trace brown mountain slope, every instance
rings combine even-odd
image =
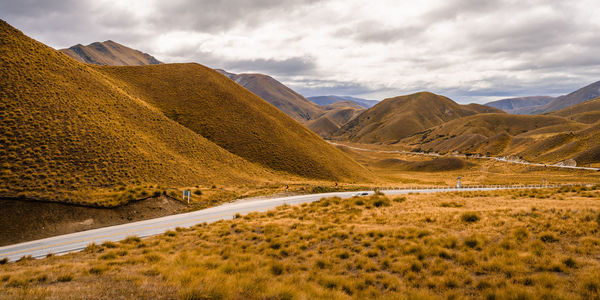
[[[451,121],[400,141],[418,150],[432,151],[443,153],[455,152],[468,153],[476,153],[495,156],[503,156],[516,155],[531,161],[549,162],[555,162],[580,156],[587,150],[598,146],[600,142],[600,134],[599,125],[591,126],[568,120],[560,116],[540,115],[533,116],[498,114],[479,114]],[[586,161],[579,161],[579,163],[591,163],[599,161],[591,161],[595,155],[588,153]]]
[[[555,98],[548,96],[530,96],[526,97],[522,97],[503,99],[489,102],[484,105],[500,109],[508,113],[517,114],[523,114],[529,110],[533,110],[549,103],[555,99]]]
[[[320,107],[268,75],[260,74],[235,74],[220,70],[216,70],[230,78],[256,95],[270,103],[296,120],[302,123],[306,121],[314,119],[323,113]]]
[[[154,184],[176,186],[235,183],[243,184],[257,182],[258,178],[270,178],[269,172],[232,154],[189,129],[168,118],[158,110],[139,99],[129,96],[91,66],[80,63],[26,36],[0,19],[0,111],[2,123],[0,130],[0,197],[16,197],[85,203],[98,200],[96,196],[118,186]],[[115,204],[114,199],[107,199],[108,203],[95,204]]]
[[[317,118],[306,122],[305,124],[307,127],[321,136],[329,139],[339,128],[355,118],[366,110],[363,107],[351,101],[341,101],[343,102],[338,102],[325,106],[320,106],[325,112]]]
[[[562,116],[567,118],[571,120],[577,121],[583,123],[591,124],[600,121],[600,97],[575,105],[569,107],[555,112],[551,113],[553,115]]]
[[[131,66],[139,65],[162,64],[157,59],[150,55],[109,40],[104,42],[97,42],[84,46],[80,44],[71,47],[67,49],[60,49],[59,51],[81,62],[85,63],[101,65],[122,66],[128,65]]]
[[[169,64],[135,67],[95,67],[101,72],[115,79],[121,88],[158,108],[166,115],[177,122],[207,138],[229,151],[246,159],[274,169],[307,177],[336,180],[361,178],[366,173],[365,169],[334,147],[278,109],[216,71],[198,64]]]
[[[460,105],[448,98],[428,92],[421,92],[415,94],[386,99],[361,114],[356,118],[345,125],[335,134],[337,138],[346,139],[354,142],[371,143],[392,143],[429,128],[455,119],[479,113],[492,111],[501,112],[500,110],[479,105]]]
[[[538,110],[540,112],[550,112],[555,111],[590,100],[595,98],[600,97],[600,81],[598,81],[575,91],[569,94],[558,97],[553,101]]]

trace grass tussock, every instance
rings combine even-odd
[[[564,299],[600,297],[600,263],[594,258],[600,255],[599,227],[597,223],[600,202],[572,191],[565,193],[555,190],[557,194],[563,193],[566,199],[517,197],[513,199],[514,190],[501,194],[494,192],[476,197],[469,194],[451,193],[440,195],[410,195],[399,201],[380,193],[369,197],[331,198],[298,206],[283,206],[265,213],[253,213],[232,220],[198,225],[190,229],[180,228],[152,238],[141,240],[131,237],[121,242],[92,245],[84,252],[63,257],[53,257],[44,261],[26,260],[0,268],[0,285],[10,297],[17,297],[24,286],[33,291],[42,290],[50,297],[60,298],[85,285],[86,291],[80,298],[117,297],[119,290],[107,291],[104,286],[120,286],[129,281],[128,290],[134,297],[196,299],[405,298],[541,298]],[[60,279],[61,274],[71,274],[70,280]],[[439,205],[454,202],[462,205]]]

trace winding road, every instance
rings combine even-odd
[[[24,256],[30,256],[34,258],[43,258],[50,254],[63,254],[82,250],[91,243],[101,244],[106,241],[119,241],[131,236],[146,237],[160,234],[178,227],[188,227],[205,222],[209,223],[221,220],[231,219],[238,214],[246,214],[252,212],[259,212],[268,210],[284,204],[293,205],[317,201],[325,197],[334,197],[348,198],[360,193],[373,194],[373,191],[355,192],[338,192],[292,196],[266,199],[252,200],[244,199],[214,207],[197,211],[124,224],[68,234],[6,246],[0,248],[0,259],[6,258],[10,261],[15,261]],[[466,187],[462,188],[444,187],[438,187],[410,189],[381,190],[388,195],[415,193],[428,193],[458,191],[476,191],[527,188],[531,187],[517,187],[498,186],[494,187]]]

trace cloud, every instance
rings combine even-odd
[[[412,1],[384,0],[371,1],[351,0],[226,0],[222,1],[202,0],[140,0],[122,1],[110,0],[20,1],[0,0],[0,17],[34,38],[58,48],[110,39],[151,54],[166,62],[183,62],[192,61],[238,73],[258,72],[276,76],[278,80],[307,95],[340,94],[363,96],[379,99],[425,90],[446,94],[456,100],[465,102],[500,97],[566,93],[600,79],[600,38],[600,21],[595,14],[600,8],[598,0],[561,1],[557,0],[434,0]]]

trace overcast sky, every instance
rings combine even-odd
[[[269,74],[306,96],[334,94],[379,99],[425,90],[446,95],[459,102],[483,102],[511,96],[544,95],[557,95],[569,92],[600,79],[600,1],[524,0],[489,1],[485,0],[391,1],[336,0],[326,1],[302,0],[170,0],[166,1],[46,0],[0,0],[0,17],[30,36],[56,49],[110,39],[150,54],[164,62],[196,62],[215,68],[223,68],[231,72],[257,72]]]

